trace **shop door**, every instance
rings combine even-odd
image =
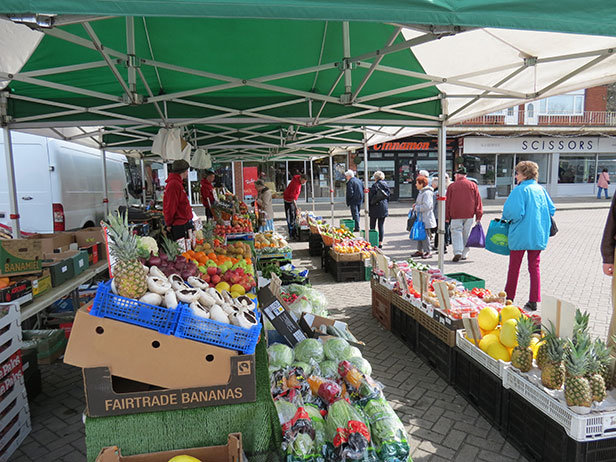
[[[500,197],[507,197],[510,193],[514,185],[514,154],[499,154],[497,157],[497,166],[496,181],[497,195]]]
[[[393,200],[403,199],[401,200],[416,198],[418,192],[414,182],[416,174],[416,164],[414,156],[407,158],[400,158],[397,160],[396,167],[397,177],[395,178],[395,182],[398,186],[397,190],[398,194]]]

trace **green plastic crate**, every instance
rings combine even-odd
[[[352,219],[340,219],[340,225],[341,227],[345,227],[350,230],[353,231],[355,227],[355,221]]]
[[[444,275],[461,282],[464,287],[469,290],[475,288],[485,288],[485,280],[482,279],[464,272],[457,273],[451,273]]]
[[[379,235],[377,230],[369,230],[369,238],[368,240],[371,245],[376,247],[379,243]],[[361,230],[361,236],[365,238],[365,230]]]

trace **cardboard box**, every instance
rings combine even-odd
[[[28,238],[41,241],[41,249],[42,253],[52,253],[56,251],[64,251],[68,250],[71,243],[75,242],[73,233],[65,232],[59,232],[61,233],[38,234],[34,234]]]
[[[88,256],[88,262],[90,266],[92,266],[97,263],[98,263],[99,259],[99,249],[101,244],[100,243],[96,243],[88,246],[82,247],[80,247],[80,250],[87,252]]]
[[[50,272],[53,287],[57,287],[74,277],[73,259],[61,259],[54,256],[60,254],[46,254],[48,255],[43,262],[43,267],[48,269]]]
[[[75,240],[79,248],[83,248],[91,246],[95,244],[104,242],[104,238],[103,231],[101,227],[89,227],[91,228],[86,228],[73,232]]]
[[[302,329],[307,336],[313,338],[321,338],[324,340],[334,337],[331,335],[326,333],[322,333],[320,327],[323,326],[333,326],[339,330],[348,332],[352,334],[347,324],[341,321],[308,313],[303,313],[301,318],[299,324]],[[365,343],[360,341],[355,342],[347,340],[351,345],[361,348],[365,346]]]
[[[73,277],[79,275],[89,267],[88,259],[88,255],[86,251],[76,250],[70,250],[68,251],[59,252],[53,253],[44,253],[43,256],[45,260],[51,259],[54,260],[72,260],[73,272]]]
[[[14,301],[27,295],[32,293],[32,284],[30,280],[26,278],[18,278],[19,280],[13,282],[7,287],[3,289],[0,289],[0,303],[6,303]]]
[[[53,329],[49,330],[22,330],[23,337],[22,350],[36,349],[38,364],[51,364],[57,360],[64,353],[66,345],[66,337],[63,329]]]
[[[85,307],[78,311],[73,325],[64,361],[68,364],[83,367],[84,386],[86,398],[87,414],[92,417],[131,414],[164,410],[185,409],[256,401],[256,376],[254,355],[239,355],[234,351],[159,333],[155,331],[109,319],[91,316]]]
[[[32,239],[12,239],[8,240],[0,240],[0,276],[11,276],[38,273],[41,271],[41,267],[42,249],[40,240]]]
[[[43,268],[43,272],[39,275],[31,276],[27,276],[26,279],[30,280],[32,287],[32,293],[34,297],[38,297],[42,295],[48,291],[52,289],[52,283],[51,274],[49,268]]]
[[[123,457],[121,454],[121,449],[116,446],[103,448],[94,462],[167,462],[174,457],[180,455],[188,455],[205,462],[240,462],[243,460],[242,437],[242,433],[234,433],[228,435],[228,441],[227,445],[195,448],[136,455]]]

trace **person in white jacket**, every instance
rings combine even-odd
[[[426,238],[418,243],[417,251],[412,256],[426,259],[431,257],[431,229],[436,227],[436,219],[434,213],[434,190],[428,185],[429,181],[427,177],[423,175],[419,175],[416,180],[416,186],[419,191],[416,201],[413,208],[417,216],[417,220],[423,221],[426,231]]]

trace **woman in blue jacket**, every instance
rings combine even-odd
[[[524,305],[525,310],[533,311],[537,310],[537,302],[541,302],[540,277],[540,252],[546,248],[550,234],[551,218],[555,212],[555,207],[546,190],[537,183],[538,177],[538,165],[530,161],[522,161],[516,165],[516,179],[518,184],[512,191],[504,205],[502,218],[511,221],[508,236],[510,254],[507,281],[505,289],[508,299],[514,300],[518,283],[520,267],[525,253],[527,251],[528,268],[530,276],[530,290],[529,301]]]

